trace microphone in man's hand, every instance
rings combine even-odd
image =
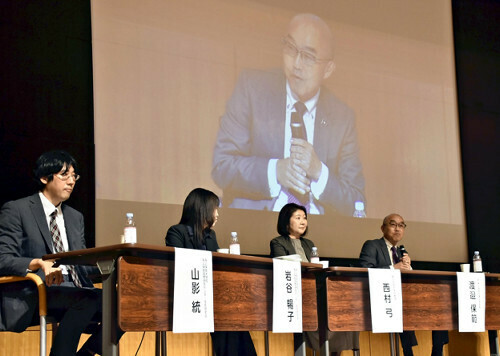
[[[291,125],[292,133],[292,138],[294,138],[305,139],[304,135],[303,124],[299,123],[293,123],[292,121]]]
[[[292,138],[294,138],[306,140],[306,134],[304,125],[302,117],[296,112],[292,112],[291,115],[290,127],[291,125]],[[291,194],[303,205],[305,205],[309,202],[310,198],[309,193],[301,194],[295,191]]]
[[[296,111],[291,114],[291,121],[290,126],[291,124],[292,138],[295,138],[302,139],[306,140],[305,128],[303,122],[303,120]]]
[[[401,259],[402,258],[404,254],[408,254],[408,253],[405,248],[404,245],[400,245],[399,250],[399,254]]]

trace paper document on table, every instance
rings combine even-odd
[[[275,257],[277,259],[291,261],[297,261],[301,262],[301,258],[299,254],[290,254],[292,255],[287,255],[283,256]]]

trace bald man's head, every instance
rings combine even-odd
[[[313,32],[315,36],[317,36],[321,44],[321,53],[319,53],[319,58],[332,59],[334,54],[333,47],[333,36],[330,28],[326,22],[318,16],[313,14],[307,13],[303,13],[294,16],[291,20],[288,27],[288,33],[289,33],[299,28],[305,29],[309,27],[311,35]]]
[[[288,33],[284,38],[283,49],[284,69],[287,80],[293,93],[300,101],[304,102],[310,99],[317,94],[322,83],[326,79],[331,75],[335,67],[333,60],[333,54],[332,35],[328,26],[322,19],[315,15],[311,14],[299,14],[292,18],[288,27]]]
[[[381,229],[385,238],[395,247],[402,239],[405,231],[406,225],[403,218],[398,214],[393,213],[385,217],[382,224]]]

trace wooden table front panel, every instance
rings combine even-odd
[[[403,278],[403,282],[402,286],[403,292],[403,326],[405,330],[453,330],[458,329],[458,315],[457,286],[456,279],[452,280],[424,279],[409,279]]]
[[[327,295],[328,329],[335,331],[360,331],[371,330],[371,314],[370,310],[368,281],[366,277],[341,275],[327,278]]]
[[[117,263],[118,272],[117,277],[117,310],[118,324],[123,331],[153,331],[172,330],[173,302],[174,270],[174,260],[147,259],[134,257],[119,257]]]
[[[485,322],[487,330],[500,330],[500,280],[495,280],[487,281],[486,291],[487,289],[486,298],[486,309]]]
[[[403,305],[403,324],[405,330],[458,330],[458,317],[457,286],[456,279],[447,277],[443,278],[436,276],[403,275],[402,281]],[[327,277],[327,298],[328,326],[329,330],[350,331],[371,331],[371,318],[368,275],[359,273],[334,275]],[[500,328],[500,284],[498,280],[486,279],[486,329],[495,330]]]
[[[174,260],[151,260],[134,257],[121,257],[118,261],[118,321],[121,329],[127,331],[145,331],[172,330],[173,304],[174,266]],[[216,331],[229,330],[272,330],[272,302],[273,298],[272,273],[272,263],[256,265],[238,266],[231,264],[213,264],[214,311],[214,325]],[[302,280],[303,300],[303,330],[317,330],[316,280],[313,274],[305,272]]]

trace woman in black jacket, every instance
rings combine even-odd
[[[197,188],[190,192],[185,201],[183,207],[182,215],[179,224],[170,227],[165,238],[165,242],[167,246],[215,251],[219,248],[217,241],[215,231],[211,228],[216,224],[218,217],[218,208],[220,204],[219,198],[211,191],[201,188]],[[214,355],[217,356],[230,356],[235,355],[252,356],[256,356],[256,352],[249,332],[240,332],[234,331],[228,332],[223,331],[211,333]]]
[[[310,262],[311,252],[314,243],[310,240],[305,238],[308,229],[307,214],[305,207],[299,205],[294,203],[289,203],[282,208],[279,214],[277,226],[277,231],[281,235],[271,240],[270,244],[271,252],[271,257],[277,257],[295,254],[300,255],[303,262]]]
[[[310,262],[312,248],[315,244],[310,240],[305,238],[308,230],[307,212],[305,207],[294,203],[289,203],[282,208],[279,214],[277,228],[279,236],[271,240],[270,244],[271,252],[271,257],[277,257],[289,255],[298,254],[303,262]],[[329,348],[333,355],[340,355],[342,350],[359,350],[359,332],[334,332],[328,331]],[[319,351],[319,332],[304,332],[304,336],[308,346]]]

